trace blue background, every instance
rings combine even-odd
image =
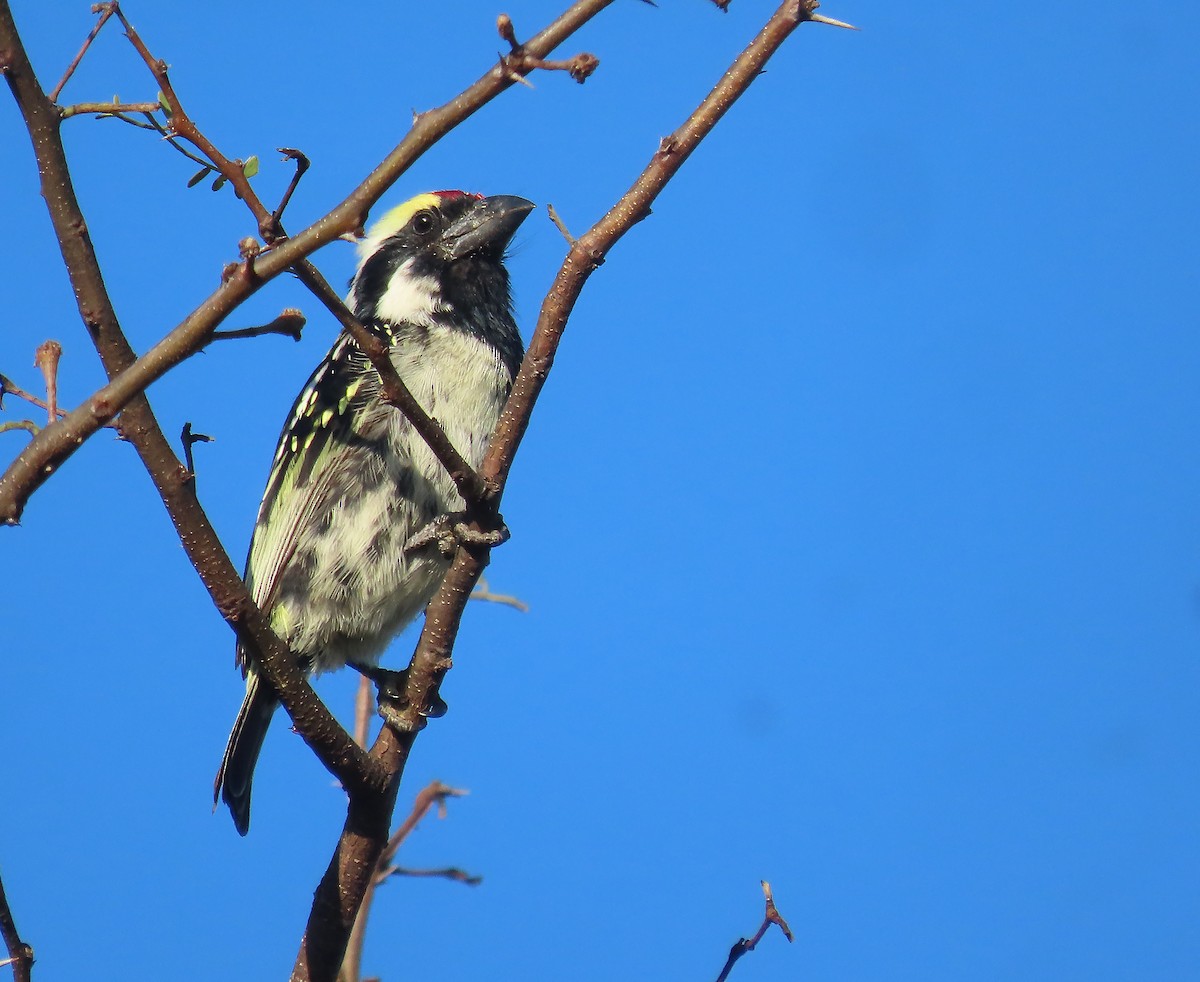
[[[490,583],[529,602],[531,612],[472,603],[445,690],[452,711],[418,740],[400,804],[435,776],[472,793],[411,836],[402,863],[463,866],[485,882],[393,881],[379,891],[363,969],[384,978],[715,978],[733,941],[758,926],[765,877],[797,935],[792,947],[773,931],[733,979],[1190,979],[1200,977],[1197,699],[1200,667],[1200,522],[1196,56],[1200,11],[1185,3],[909,4],[829,1],[823,12],[861,24],[861,34],[804,25],[586,288],[513,474],[504,509],[514,540],[495,554]],[[210,811],[211,779],[241,695],[229,631],[209,604],[132,449],[99,434],[32,501],[21,528],[0,533],[4,789],[0,817],[0,871],[42,979],[283,978],[344,814],[342,793],[279,719],[259,770],[250,838]],[[407,131],[411,111],[445,102],[494,61],[496,5],[210,4],[130,4],[126,8],[198,123],[231,156],[260,155],[259,193],[275,201],[292,173],[272,148],[298,146],[314,161],[287,216],[295,229],[332,207]],[[423,158],[384,202],[455,186],[552,202],[577,233],[601,215],[753,34],[771,7],[738,0],[725,16],[700,0],[623,1],[564,46],[598,54],[600,71],[582,88],[557,73],[509,91]],[[195,168],[152,135],[110,120],[75,119],[64,127],[78,190],[125,330],[142,352],[207,296],[253,222],[230,193],[184,188]],[[300,345],[279,337],[215,345],[154,385],[149,394],[169,435],[188,421],[218,442],[197,448],[201,500],[240,565],[282,418],[336,329],[294,280],[279,279],[224,326],[249,326],[296,305],[312,318]],[[3,310],[0,371],[36,389],[33,348],[48,336],[63,341],[62,401],[74,405],[102,383],[37,192],[35,168],[11,98],[0,98]],[[16,1],[14,14],[49,89],[93,22],[86,3]],[[62,99],[154,99],[155,86],[112,22]],[[527,336],[565,246],[541,213],[524,225],[512,263],[519,320]],[[336,242],[314,258],[335,284],[350,277],[354,250]],[[558,12],[554,2],[507,6],[524,37]],[[322,678],[318,690],[349,719],[354,678]],[[26,437],[0,433],[0,460],[13,456]],[[10,397],[2,419],[38,415]],[[412,631],[385,660],[404,663]]]

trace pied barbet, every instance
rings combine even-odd
[[[281,434],[252,538],[245,579],[253,599],[308,672],[321,672],[349,663],[373,665],[394,636],[426,607],[450,563],[436,541],[406,550],[409,539],[437,519],[463,509],[463,501],[449,475],[402,414],[381,401],[379,376],[350,336],[343,331],[300,392]],[[388,212],[363,238],[347,304],[359,319],[389,346],[391,361],[419,403],[438,422],[464,459],[478,468],[524,352],[513,318],[508,277],[503,261],[508,242],[535,205],[523,198],[442,191],[418,196]],[[246,693],[214,784],[214,808],[220,795],[228,805],[240,835],[248,832],[252,775],[278,700],[273,688],[239,644],[236,658],[246,678]]]

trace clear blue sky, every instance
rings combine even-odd
[[[734,980],[1200,978],[1200,722],[1200,370],[1196,67],[1200,12],[1190,4],[913,5],[829,1],[823,12],[861,24],[861,34],[804,26],[586,289],[516,468],[504,508],[514,539],[494,556],[491,585],[528,601],[531,612],[473,604],[444,693],[452,709],[419,739],[401,800],[435,777],[472,792],[414,834],[401,859],[411,866],[459,865],[484,877],[483,886],[404,880],[380,891],[364,969],[385,979],[714,979],[733,940],[758,926],[764,877],[797,934],[792,947],[773,934],[735,969]],[[131,449],[101,434],[31,501],[22,528],[3,532],[0,872],[44,979],[282,978],[343,816],[343,796],[286,725],[275,726],[259,771],[250,838],[210,811],[210,783],[241,695],[229,631],[211,607]],[[273,200],[291,175],[272,148],[300,146],[314,161],[288,216],[294,228],[334,205],[405,132],[412,111],[445,102],[495,57],[494,14],[507,8],[522,36],[549,20],[557,4],[358,5],[207,3],[203,9],[131,1],[126,8],[200,124],[229,155],[261,155],[260,191]],[[602,66],[584,87],[548,74],[506,94],[406,174],[386,204],[430,188],[459,187],[552,202],[575,231],[597,219],[754,32],[769,7],[740,0],[723,16],[701,0],[624,0],[564,48],[596,52]],[[82,118],[65,125],[75,176],[112,293],[133,345],[144,351],[210,292],[251,221],[230,193],[184,188],[195,168],[148,133]],[[168,434],[188,420],[218,442],[198,448],[199,492],[240,565],[280,424],[335,328],[293,280],[268,287],[227,326],[261,323],[288,305],[312,315],[302,344],[276,338],[215,346],[154,386],[150,396]],[[64,343],[63,401],[78,402],[101,383],[37,195],[32,158],[7,93],[0,100],[0,199],[4,221],[2,373],[34,386],[33,348],[48,336]],[[42,81],[52,85],[93,21],[86,2],[14,3]],[[66,100],[153,99],[155,87],[111,24],[66,92]],[[526,335],[564,247],[543,214],[525,224],[511,266]],[[337,242],[315,258],[333,282],[350,276],[353,250]],[[354,680],[334,675],[319,690],[348,718]],[[0,461],[26,438],[0,434]],[[411,634],[386,659],[403,664]]]

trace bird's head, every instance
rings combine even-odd
[[[478,333],[487,333],[487,321],[511,317],[508,278],[502,259],[514,233],[535,206],[525,198],[503,195],[489,197],[457,191],[422,193],[389,211],[371,227],[359,245],[359,267],[351,283],[350,303],[360,319],[388,324],[426,325],[432,322],[459,323]]]

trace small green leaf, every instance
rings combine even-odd
[[[190,178],[187,183],[187,187],[190,188],[194,187],[202,181],[212,172],[212,168],[208,167],[204,167]]]
[[[259,160],[256,155],[252,155],[242,164],[243,173],[247,179],[253,178],[259,171]]]
[[[114,94],[112,101],[113,104],[116,105],[120,104],[120,100],[118,95]]]
[[[171,110],[168,102],[162,91],[157,92],[157,100],[164,112],[168,117],[171,115]]]
[[[218,191],[222,187],[223,187],[227,180],[225,176],[219,175],[214,181],[212,185],[212,191]]]

